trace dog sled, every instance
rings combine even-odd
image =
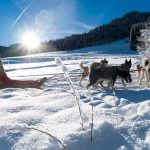
[[[0,59],[0,89],[9,88],[40,88],[47,79],[46,77],[43,78],[39,80],[18,80],[10,79],[7,75],[3,67],[2,61]]]

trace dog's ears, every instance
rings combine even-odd
[[[131,66],[132,65],[131,58],[128,62]]]
[[[125,63],[129,63],[127,62],[131,63],[131,59],[128,61],[126,58]]]

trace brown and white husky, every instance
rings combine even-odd
[[[143,67],[141,71],[141,75],[140,78],[139,83],[140,85],[143,79],[144,77],[145,79],[145,86],[148,87],[149,87],[150,79],[150,58],[144,58],[143,61]]]

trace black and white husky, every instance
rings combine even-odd
[[[111,66],[96,68],[92,66],[91,65],[91,69],[90,73],[89,78],[90,83],[87,86],[88,89],[90,86],[94,86],[98,84],[96,83],[103,81],[107,81],[109,82],[111,87],[113,88],[114,87],[114,83],[115,83],[118,76],[122,78],[121,79],[126,81],[127,83],[131,83],[132,81],[130,71],[131,70],[127,68],[123,69],[125,68],[121,66]]]

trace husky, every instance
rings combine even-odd
[[[140,79],[143,67],[139,64],[137,64],[136,67],[136,78],[138,82]]]
[[[82,61],[81,60],[80,67],[83,71],[81,75],[80,81],[79,84],[80,86],[82,81],[83,80],[87,77],[89,76],[90,72],[90,70],[88,66],[84,66]],[[105,57],[104,59],[99,62],[94,62],[90,65],[92,65],[96,68],[101,68],[99,67],[107,66],[108,62]]]
[[[80,86],[82,81],[83,80],[87,77],[89,76],[89,71],[90,73],[89,68],[88,66],[84,66],[82,61],[81,60],[80,67],[83,71],[81,75],[80,81],[79,84]]]
[[[148,87],[149,86],[150,78],[150,58],[144,58],[143,61],[143,67],[141,71],[141,74],[139,82],[140,85],[142,81],[145,76],[145,86]]]
[[[130,72],[130,70],[132,65],[131,58],[129,61],[126,59],[124,64],[121,64],[120,67],[122,71],[126,72]],[[125,87],[126,86],[124,82],[124,79],[120,76],[117,77],[120,78],[121,78],[122,83]]]
[[[90,73],[89,78],[90,83],[87,86],[88,89],[91,86],[95,86],[98,82],[107,81],[109,83],[113,90],[114,88],[114,83],[115,83],[118,76],[121,77],[122,82],[124,82],[124,79],[127,83],[131,83],[132,81],[130,72],[131,64],[131,60],[127,61],[128,60],[125,60],[125,64],[123,64],[119,66],[108,66],[96,68],[94,65],[91,65],[91,69]]]
[[[129,73],[132,65],[131,58],[128,62],[127,58],[125,61],[126,62],[120,65],[120,69],[126,74],[128,71]],[[117,78],[117,79],[121,79],[123,86],[127,86],[126,85],[124,81],[125,80],[122,76],[118,75]],[[102,83],[104,82],[102,80],[100,83],[101,87],[104,87]],[[111,84],[111,83],[107,82],[107,83],[110,88]]]

